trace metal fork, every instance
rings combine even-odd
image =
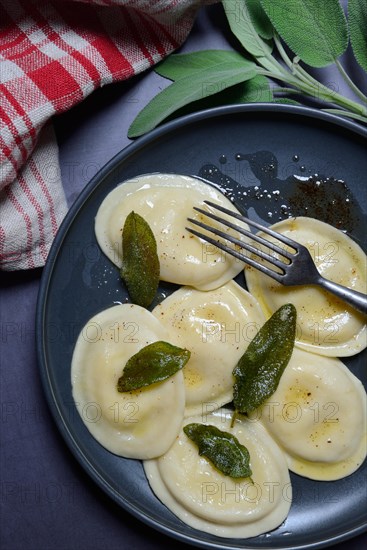
[[[273,256],[248,243],[244,242],[233,236],[207,224],[192,218],[187,218],[191,223],[216,235],[230,242],[268,262],[278,269],[273,269],[207,235],[188,227],[186,229],[193,234],[266,274],[282,284],[288,286],[293,286],[309,284],[321,286],[338,297],[357,310],[365,314],[367,313],[367,295],[348,288],[324,278],[318,271],[308,250],[305,246],[279,233],[226,208],[209,201],[204,201],[208,206],[262,231],[294,250],[294,252],[283,248],[274,243],[235,224],[211,212],[195,206],[194,210],[236,231],[278,254],[281,258]]]

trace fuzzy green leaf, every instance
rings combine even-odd
[[[214,466],[225,475],[235,478],[251,477],[252,473],[250,466],[250,457],[248,449],[240,443],[236,437],[230,433],[223,431],[212,425],[207,425],[196,423],[192,423],[186,425],[183,429],[185,433],[198,447],[199,455],[204,456],[211,461]]]
[[[273,394],[277,387],[282,374],[289,361],[293,351],[296,326],[296,310],[292,304],[286,304],[278,309],[262,327],[250,343],[244,354],[240,359],[233,371],[235,379],[234,388],[234,405],[237,412],[244,413],[250,412],[258,407],[269,397]]]
[[[261,37],[268,40],[272,38],[274,33],[274,30],[272,25],[261,4],[261,0],[246,0],[246,4],[252,21],[256,30]]]
[[[144,307],[149,307],[153,300],[156,294],[160,277],[160,266],[155,237],[148,223],[138,213],[132,212],[126,217],[122,233],[122,250],[123,256],[120,274],[126,285],[131,299],[134,303]]]
[[[167,57],[165,60],[158,64],[155,70],[158,74],[173,81],[189,76],[197,71],[207,70],[211,67],[216,67],[218,64],[230,62],[244,62],[243,56],[237,52],[224,50],[205,50],[196,52],[181,54],[173,54]]]
[[[272,53],[272,44],[267,42],[261,38],[258,33],[245,0],[222,0],[222,2],[231,30],[245,49],[249,53],[259,59],[260,63],[265,67],[267,58]]]
[[[367,4],[366,0],[349,0],[348,5],[348,14],[350,34],[351,42],[354,54],[356,59],[362,68],[367,72]]]
[[[232,99],[231,103],[247,103],[268,102],[272,101],[273,97],[272,91],[269,84],[269,80],[265,77],[261,75],[258,75],[253,78],[230,89],[226,92],[230,98],[231,91],[235,88],[237,88],[238,92],[237,96]]]
[[[162,341],[158,341],[144,347],[128,360],[123,370],[122,376],[118,379],[117,390],[121,392],[133,391],[167,379],[183,368],[190,358],[190,351],[175,346],[169,343]]]
[[[273,94],[267,78],[261,75],[258,75],[247,81],[238,84],[213,95],[191,103],[176,111],[170,118],[186,115],[190,113],[225,105],[229,105],[245,103],[270,102],[273,100]]]
[[[151,130],[173,113],[185,105],[216,93],[239,83],[253,78],[257,73],[257,69],[254,63],[247,61],[242,58],[240,62],[225,62],[205,70],[195,72],[188,78],[183,78],[176,81],[166,88],[151,100],[149,104],[138,114],[129,129],[128,134],[130,138],[139,136]]]
[[[293,52],[304,62],[313,67],[322,67],[332,64],[346,50],[348,42],[348,31],[346,19],[342,8],[338,0],[293,0],[289,3],[282,0],[261,0],[262,5],[273,25],[279,34]]]

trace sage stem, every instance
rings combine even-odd
[[[351,89],[356,95],[358,97],[365,103],[367,103],[367,98],[363,92],[359,89],[346,72],[344,68],[341,64],[339,60],[336,60],[335,63],[338,68],[339,71],[344,80],[349,86]]]

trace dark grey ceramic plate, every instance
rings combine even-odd
[[[367,132],[358,125],[306,108],[281,105],[243,105],[220,108],[191,115],[170,123],[142,138],[121,152],[89,183],[70,210],[55,240],[43,274],[37,314],[38,356],[46,396],[61,433],[81,464],[99,486],[124,508],[148,524],[173,537],[201,547],[234,549],[243,548],[313,548],[326,546],[361,533],[366,527],[365,489],[366,481],[366,464],[348,478],[333,482],[316,482],[292,475],[294,499],[289,516],[284,524],[273,532],[251,539],[222,539],[194,530],[181,522],[155,498],[148,485],[140,462],[117,457],[105,450],[92,438],[79,417],[72,399],[70,379],[70,363],[75,342],[81,328],[92,315],[116,302],[125,302],[126,294],[120,282],[117,270],[99,250],[94,235],[94,218],[101,201],[117,184],[136,175],[153,172],[166,172],[197,175],[219,182],[244,210],[249,207],[249,215],[271,223],[288,214],[304,214],[328,221],[347,231],[365,247],[365,228],[367,205],[365,182],[367,171]],[[361,380],[365,375],[366,352],[344,361]],[[173,285],[161,285],[159,295],[161,299],[173,289]]]

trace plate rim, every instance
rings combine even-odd
[[[136,507],[131,505],[125,498],[110,486],[80,449],[80,446],[73,436],[54,396],[54,389],[50,377],[50,370],[45,357],[46,345],[44,339],[44,325],[48,291],[58,255],[70,227],[91,194],[117,165],[146,145],[172,131],[198,121],[238,113],[280,113],[320,120],[348,130],[367,140],[367,129],[358,123],[335,114],[327,113],[311,107],[285,104],[253,103],[255,104],[234,104],[202,110],[179,117],[163,124],[127,145],[111,158],[91,179],[84,187],[71,205],[61,224],[53,241],[42,274],[37,298],[35,322],[36,332],[36,356],[38,369],[45,398],[54,421],[67,446],[80,465],[100,488],[119,505],[148,526],[172,538],[188,544],[203,548],[240,550],[260,548],[257,546],[225,546],[219,538],[217,542],[201,541],[189,535],[180,533],[156,521]],[[326,547],[350,539],[367,531],[367,523],[352,528],[345,532],[319,541],[294,546],[284,545],[283,549],[309,550]],[[251,539],[237,539],[246,541]]]

